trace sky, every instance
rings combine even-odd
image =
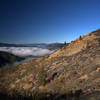
[[[69,42],[77,38],[81,35],[83,35],[90,32],[100,28],[100,0],[0,0],[0,42],[15,43],[46,43],[61,42],[63,43],[64,41]]]

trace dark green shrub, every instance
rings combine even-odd
[[[82,37],[80,35],[79,40],[82,40]]]
[[[64,43],[65,46],[67,44],[65,40]]]

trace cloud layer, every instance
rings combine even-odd
[[[52,53],[53,51],[46,49],[44,49],[36,47],[0,47],[0,51],[4,51],[9,52],[15,55],[20,56],[41,56]]]

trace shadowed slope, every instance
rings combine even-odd
[[[15,62],[20,61],[25,59],[23,58],[19,57],[7,52],[1,51],[0,52],[0,67],[2,67],[8,64],[13,64]]]

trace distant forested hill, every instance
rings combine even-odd
[[[13,64],[14,62],[24,60],[24,58],[19,57],[7,52],[1,51],[0,52],[0,67],[5,66],[7,64]]]

